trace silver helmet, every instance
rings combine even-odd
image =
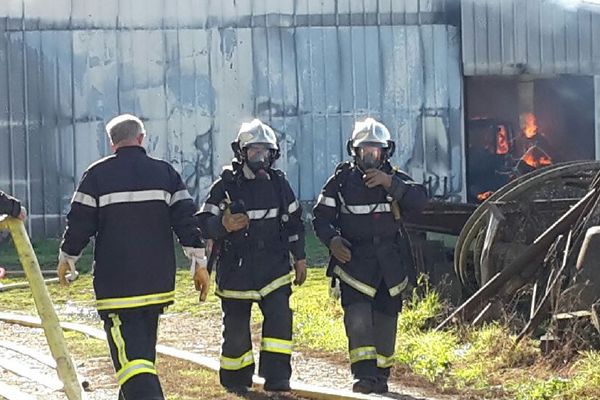
[[[255,119],[250,122],[243,123],[239,129],[236,141],[238,144],[241,151],[252,144],[263,144],[267,146],[267,148],[274,150],[279,150],[278,142],[275,133],[272,128],[258,119]]]
[[[391,135],[388,129],[381,123],[372,118],[367,118],[364,120],[356,122],[351,138],[351,147],[354,148],[362,147],[366,144],[373,146],[374,145],[384,148],[390,147]]]
[[[274,130],[269,126],[258,119],[255,119],[250,122],[244,123],[241,126],[236,139],[231,145],[237,160],[246,165],[258,176],[264,176],[274,163],[280,156],[280,151],[278,142]],[[257,151],[256,147],[260,148]]]
[[[347,143],[347,149],[348,155],[354,157],[356,163],[363,169],[376,168],[380,167],[393,155],[395,148],[395,144],[391,137],[390,132],[385,125],[372,118],[368,118],[356,122],[351,138]],[[369,159],[369,156],[358,150],[367,147],[380,147],[379,155],[374,159]]]

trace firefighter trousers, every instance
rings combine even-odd
[[[271,383],[288,380],[291,375],[292,331],[292,312],[289,306],[290,286],[286,285],[262,298],[258,303],[264,318],[262,328],[262,335],[260,355],[259,375],[265,378],[265,383]],[[221,385],[228,388],[251,387],[255,365],[253,356],[250,326],[251,311],[253,300],[237,300],[222,298],[223,320],[223,339],[219,373]]]
[[[161,400],[165,399],[157,374],[155,366],[158,322],[162,309],[146,309],[142,310],[131,310],[123,312],[110,312],[101,314],[112,360],[116,373],[116,377],[120,387],[119,400]]]
[[[374,299],[364,295],[361,302],[357,296],[351,296],[356,300],[349,303],[344,301],[344,323],[348,339],[351,370],[356,379],[377,378],[387,381],[393,361],[395,347],[397,328],[398,312],[401,307],[401,299],[397,296],[392,298],[384,284],[379,287]],[[353,289],[342,284],[342,297]]]

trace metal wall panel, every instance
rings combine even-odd
[[[595,107],[595,119],[596,123],[595,127],[596,159],[600,161],[600,75],[594,77]]]
[[[507,75],[530,74],[570,74],[591,75],[600,74],[600,6],[583,6],[585,1],[576,8],[564,6],[572,2],[553,0],[461,0],[461,20],[464,75]]]
[[[356,119],[372,115],[388,125],[398,144],[394,161],[419,180],[428,181],[434,194],[458,197],[464,190],[460,124],[462,88],[456,2],[443,0],[328,0],[316,2],[309,0],[201,0],[105,0],[59,0],[49,6],[46,0],[8,0],[0,3],[0,75],[0,187],[22,198],[30,211],[29,227],[35,236],[58,236],[74,188],[87,165],[110,152],[104,129],[105,122],[117,113],[130,112],[140,116],[148,127],[147,148],[152,155],[167,159],[180,171],[197,202],[201,202],[214,179],[231,159],[230,145],[241,122],[256,116],[273,125],[281,140],[283,155],[277,165],[286,172],[301,200],[313,200],[337,163],[347,157],[344,146]]]

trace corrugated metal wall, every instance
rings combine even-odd
[[[594,77],[595,104],[595,119],[596,123],[595,128],[595,139],[596,149],[595,154],[597,160],[600,160],[600,75]]]
[[[122,112],[134,112],[145,121],[149,134],[147,146],[151,154],[171,161],[180,170],[196,200],[201,201],[214,177],[231,158],[230,144],[241,122],[255,116],[270,122],[280,135],[285,150],[278,166],[286,171],[301,200],[313,200],[338,161],[345,158],[345,143],[355,119],[369,115],[381,119],[390,127],[398,143],[396,161],[420,180],[428,180],[434,193],[458,196],[463,191],[462,166],[460,42],[455,1],[437,0],[320,0],[253,1],[249,0],[107,0],[12,0],[0,2],[0,14],[5,16],[0,30],[0,125],[0,187],[24,199],[32,215],[30,225],[36,237],[57,235],[75,184],[89,163],[109,153],[103,126],[110,117]]]
[[[565,8],[567,1],[545,0],[461,0],[461,7],[463,62],[465,75],[565,74],[600,75],[600,6],[593,7]]]

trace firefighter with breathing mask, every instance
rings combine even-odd
[[[407,234],[402,223],[403,216],[421,212],[427,201],[426,191],[422,185],[416,183],[406,174],[392,167],[389,161],[394,152],[395,146],[388,129],[381,123],[371,118],[356,122],[351,138],[347,144],[347,152],[354,160],[338,164],[334,174],[326,183],[313,210],[314,218],[313,223],[317,236],[330,249],[331,257],[327,275],[332,276],[332,286],[341,288],[341,301],[344,311],[344,322],[349,344],[349,353],[352,371],[356,380],[352,391],[364,393],[383,393],[388,391],[387,381],[393,361],[398,315],[402,306],[401,294],[415,284],[416,273]]]
[[[216,294],[220,297],[223,311],[223,341],[220,362],[220,382],[228,391],[244,394],[251,385],[255,365],[253,356],[250,327],[251,309],[253,302],[257,302],[264,317],[260,355],[259,374],[265,378],[265,391],[288,391],[291,372],[292,334],[292,312],[289,306],[291,283],[302,284],[307,276],[304,247],[304,227],[301,218],[302,210],[283,172],[272,167],[281,152],[273,129],[257,119],[242,125],[232,147],[235,156],[230,169],[226,168],[214,184],[198,215],[200,228],[205,237],[212,240],[213,246],[209,260],[209,270],[216,263]],[[293,259],[295,280],[290,273],[291,267],[290,252]]]

